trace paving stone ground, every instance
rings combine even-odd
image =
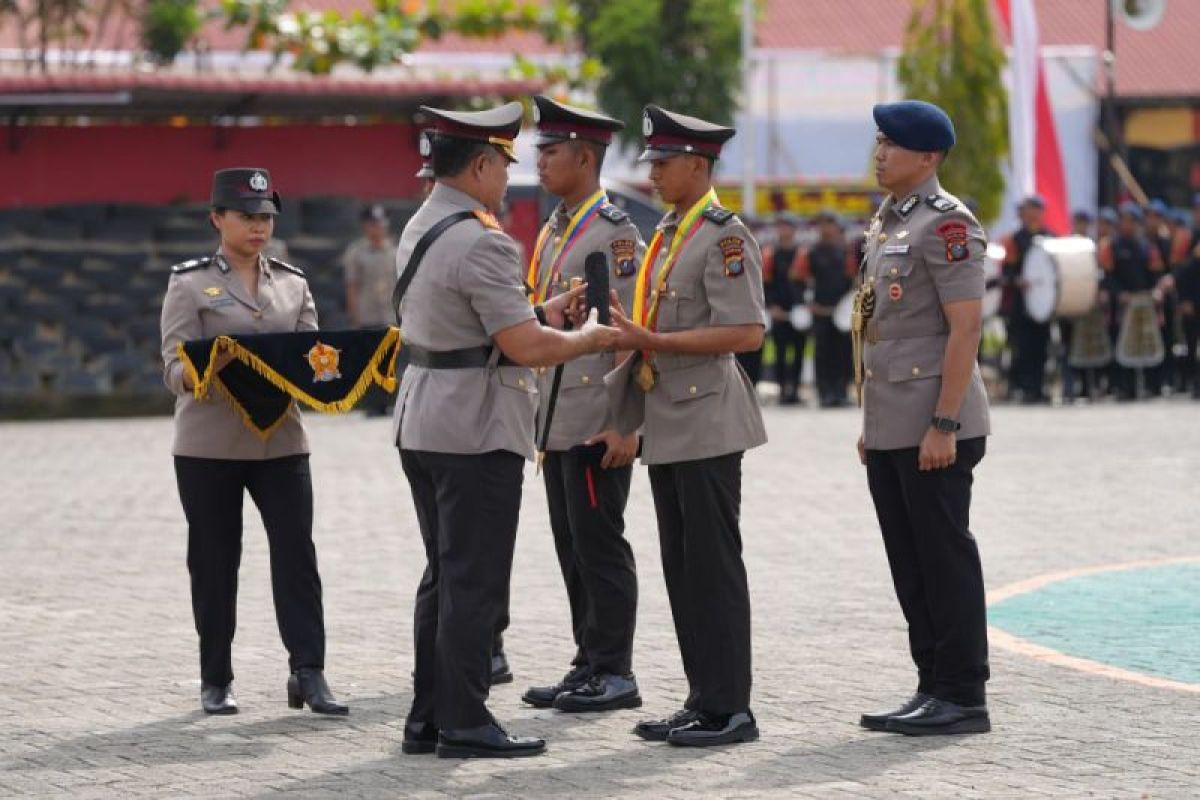
[[[646,797],[1189,798],[1200,796],[1200,694],[1153,688],[1055,666],[1014,652],[994,648],[990,692],[995,733],[969,738],[910,739],[858,729],[857,714],[903,698],[915,682],[862,472],[853,455],[856,413],[766,408],[771,443],[746,458],[743,532],[754,605],[755,708],[764,737],[753,745],[698,752],[647,743],[628,734],[641,715],[669,713],[682,703],[682,678],[662,581],[646,470],[637,469],[629,516],[642,593],[635,664],[646,707],[589,719],[525,708],[518,698],[526,684],[558,678],[570,653],[565,597],[555,563],[541,486],[529,468],[514,573],[509,655],[518,681],[493,692],[493,710],[515,731],[549,738],[548,756],[511,762],[455,762],[400,754],[401,726],[410,697],[412,598],[423,562],[415,520],[385,419],[310,417],[317,507],[316,539],[325,588],[330,682],[353,707],[349,719],[326,719],[285,707],[286,663],[271,609],[264,533],[249,502],[235,656],[240,716],[209,719],[199,712],[195,636],[189,610],[184,528],[170,460],[170,419],[0,424],[0,797],[523,797]],[[1137,405],[997,410],[989,454],[978,471],[974,521],[990,590],[1050,572],[1113,563],[1200,555],[1195,488],[1200,469],[1200,407],[1181,400]],[[1199,622],[1181,633],[1200,636]]]

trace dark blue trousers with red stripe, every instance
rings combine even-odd
[[[624,513],[631,482],[632,466],[604,469],[599,465],[606,449],[603,444],[547,453],[543,467],[552,529],[556,549],[568,596],[576,651],[572,664],[589,666],[594,673],[629,674],[632,670],[632,649],[636,617],[638,590],[635,563],[631,547],[625,537]]]

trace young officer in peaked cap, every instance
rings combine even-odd
[[[422,107],[432,120],[430,161],[437,181],[429,197],[405,227],[397,253],[399,318],[409,362],[398,391],[393,434],[410,487],[427,555],[427,566],[418,588],[415,612],[414,698],[405,727],[403,750],[407,753],[436,753],[442,757],[507,757],[535,755],[545,750],[542,739],[509,736],[487,709],[493,635],[507,602],[525,459],[533,459],[537,385],[532,367],[552,365],[612,346],[616,332],[589,319],[578,332],[561,333],[564,309],[579,293],[563,293],[535,308],[526,297],[516,245],[492,216],[504,197],[522,112],[519,102],[486,111],[458,112]]]
[[[194,619],[200,642],[201,704],[207,714],[237,713],[232,687],[232,642],[235,634],[238,573],[242,544],[242,504],[247,491],[258,508],[270,543],[271,574],[276,616],[292,670],[287,685],[289,704],[298,708],[307,703],[317,713],[343,715],[349,710],[334,698],[323,676],[325,644],[321,582],[312,538],[313,502],[308,444],[303,423],[294,401],[277,429],[265,441],[247,427],[232,406],[219,397],[194,398],[194,380],[177,353],[180,343],[219,336],[317,330],[317,310],[302,270],[264,255],[281,202],[266,168],[232,168],[213,175],[210,220],[221,241],[214,255],[174,265],[163,304],[161,322],[165,385],[176,395],[173,453],[179,493],[188,526],[188,563]],[[215,363],[219,371],[233,356],[222,352]]]
[[[860,723],[870,729],[916,735],[986,732],[990,727],[984,687],[989,676],[984,587],[978,547],[968,525],[974,469],[983,457],[990,428],[987,400],[976,358],[980,339],[986,235],[965,204],[941,189],[936,172],[956,140],[953,126],[942,108],[921,101],[904,101],[873,108],[878,130],[875,157],[877,182],[889,193],[869,226],[855,329],[855,356],[864,416],[858,447],[881,529],[897,597],[907,622],[911,654],[918,672],[916,693],[897,709],[863,715]]]
[[[764,330],[764,299],[760,248],[740,218],[720,206],[711,182],[714,163],[735,130],[650,105],[644,111],[645,150],[639,159],[651,163],[650,180],[671,210],[662,220],[639,268],[631,321],[616,316],[622,335],[619,347],[637,352],[606,378],[612,385],[619,431],[643,430],[642,461],[647,464],[655,503],[665,579],[689,691],[683,709],[666,719],[642,722],[634,728],[637,736],[681,746],[706,746],[752,741],[759,733],[750,705],[751,679],[750,602],[739,529],[742,453],[767,441],[754,387],[733,354],[760,348]]]
[[[641,706],[641,699],[631,670],[638,587],[632,548],[624,536],[624,515],[638,443],[637,432],[622,435],[615,431],[602,378],[616,366],[614,353],[597,353],[570,361],[560,370],[543,371],[539,380],[538,442],[544,446],[544,477],[555,546],[568,595],[575,649],[568,674],[554,685],[529,688],[522,698],[531,705],[571,712],[603,711]],[[610,202],[598,179],[606,150],[623,122],[537,95],[534,99],[538,155],[537,166],[542,188],[561,200],[540,233],[526,275],[535,302],[543,302],[585,278],[585,260],[598,254],[607,271],[609,284],[625,306],[631,303],[638,264],[645,247],[629,215]]]

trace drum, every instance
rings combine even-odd
[[[811,329],[813,321],[813,315],[809,306],[805,303],[801,303],[792,307],[790,314],[790,322],[793,328],[799,332],[804,332]]]
[[[854,298],[857,291],[851,290],[844,295],[835,308],[832,318],[836,328],[843,333],[847,333],[851,331],[851,325],[853,310]]]
[[[1116,348],[1115,359],[1120,366],[1133,369],[1151,368],[1160,364],[1165,356],[1165,346],[1158,322],[1158,309],[1152,294],[1148,291],[1134,294],[1125,307],[1120,326]]]
[[[985,293],[983,299],[982,312],[985,319],[997,316],[1000,312],[1003,290],[1001,285],[1003,264],[1006,253],[1004,246],[995,242],[990,242],[987,246],[984,263],[985,283]]]
[[[1025,282],[1024,297],[1027,314],[1034,320],[1046,324],[1056,317],[1074,318],[1085,314],[1094,307],[1099,289],[1099,270],[1095,243],[1087,237],[1037,237],[1026,255],[1022,276]]]

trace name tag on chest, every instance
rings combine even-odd
[[[884,246],[882,255],[886,256],[899,255],[908,255],[910,252],[911,245],[907,243],[899,244],[888,244]]]

